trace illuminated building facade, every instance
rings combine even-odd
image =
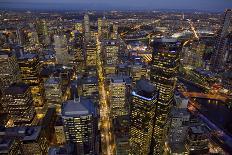
[[[218,70],[224,69],[226,61],[226,45],[228,41],[227,37],[232,31],[231,21],[232,17],[232,11],[231,9],[227,9],[225,12],[223,20],[222,26],[218,33],[218,39],[216,45],[215,52],[212,57],[211,62],[211,69],[215,71],[220,71]]]
[[[112,118],[114,118],[120,116],[127,115],[128,111],[127,113],[126,98],[126,83],[122,77],[114,77],[116,78],[111,78],[109,86],[109,91],[110,109],[110,113]]]
[[[40,43],[43,45],[48,45],[50,42],[48,31],[48,26],[47,21],[43,19],[44,20],[38,20],[36,23],[36,29],[38,37],[39,44]]]
[[[145,155],[149,154],[150,150],[150,148],[153,132],[153,120],[155,116],[155,109],[158,99],[158,94],[156,90],[152,84],[145,80],[138,80],[135,88],[132,92],[132,101],[130,107],[130,119],[131,121],[129,134],[130,138],[129,140],[130,146],[130,154],[133,155]]]
[[[74,143],[76,147],[76,154],[79,155],[87,155],[95,153],[96,135],[97,124],[96,115],[96,110],[94,104],[89,100],[81,98],[79,98],[79,101],[71,100],[65,102],[62,106],[62,117],[64,125],[65,134],[66,140],[67,142]]]
[[[12,54],[14,53],[7,51],[0,51],[0,92],[4,90],[5,88],[14,83],[20,82],[21,79],[19,69],[15,55]]]
[[[86,47],[85,51],[86,49],[86,66],[88,67],[92,67],[96,66],[97,61],[96,63],[97,57],[96,59],[97,55],[97,49],[96,42],[92,41],[94,42],[89,42],[87,43],[85,49]]]
[[[155,85],[159,92],[159,100],[157,106],[157,110],[156,116],[154,122],[155,122],[154,127],[154,131],[153,135],[154,135],[152,144],[154,148],[154,154],[163,154],[164,144],[167,136],[168,118],[170,111],[170,109],[173,104],[174,89],[176,84],[178,74],[179,66],[179,58],[180,46],[179,41],[178,43],[176,39],[170,38],[160,38],[162,39],[158,39],[154,40],[153,47],[154,48],[150,79],[154,85]]]
[[[20,69],[22,80],[22,81],[30,86],[34,102],[34,105],[37,107],[42,107],[44,103],[44,91],[42,78],[40,76],[40,67],[39,56],[36,54],[27,53],[27,54],[22,55],[18,60],[18,62]]]
[[[116,70],[116,66],[118,62],[118,58],[119,48],[117,41],[118,40],[107,40],[103,42],[102,56],[103,56],[104,73],[105,75],[114,74],[115,74]]]
[[[46,102],[48,105],[49,106],[55,106],[57,111],[60,111],[61,107],[61,104],[63,100],[63,96],[62,87],[61,79],[57,77],[51,77],[44,83],[45,93],[45,98]]]
[[[66,35],[54,35],[54,47],[55,45],[54,49],[56,52],[56,60],[57,64],[59,64],[68,65],[70,60],[70,55],[69,57],[68,51],[67,40]]]
[[[148,71],[147,66],[145,64],[141,62],[137,62],[130,65],[130,76],[131,76],[133,80],[133,84],[134,83],[138,80],[142,78],[146,78],[145,79],[149,76],[147,75]]]
[[[97,102],[98,100],[98,96],[99,92],[98,91],[98,78],[94,76],[90,76],[88,77],[84,77],[81,81],[81,83],[78,88],[79,90],[78,89],[78,94],[87,98],[89,98],[93,99],[93,101]]]
[[[209,140],[207,136],[207,134],[204,130],[204,127],[202,126],[193,126],[188,129],[188,133],[186,142],[186,146],[189,153],[190,154],[207,154],[209,153],[209,149],[208,144],[209,146]]]
[[[86,42],[90,41],[91,34],[90,33],[90,23],[89,16],[90,15],[86,14],[84,16],[84,34],[85,40]]]
[[[2,104],[4,111],[7,111],[10,117],[13,121],[15,125],[28,124],[30,124],[33,120],[35,115],[35,111],[33,103],[33,100],[29,86],[25,84],[21,83],[16,83],[18,84],[13,84],[6,89],[2,98]]]

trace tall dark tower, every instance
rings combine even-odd
[[[226,60],[226,45],[228,42],[228,37],[227,37],[232,30],[231,23],[232,14],[232,10],[231,9],[227,9],[224,14],[224,17],[222,22],[222,26],[218,33],[218,38],[216,42],[215,52],[212,57],[211,62],[211,70],[215,71],[219,71],[224,69]]]
[[[153,45],[153,49],[154,49],[153,53],[151,73],[150,78],[152,82],[156,87],[159,92],[159,96],[154,123],[153,138],[152,147],[155,148],[151,151],[154,151],[153,154],[163,154],[163,150],[165,141],[167,134],[168,118],[170,111],[170,109],[173,104],[173,100],[174,90],[176,83],[178,74],[179,62],[180,43],[175,39],[171,38],[162,38],[160,39],[155,39]]]

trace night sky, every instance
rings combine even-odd
[[[126,10],[141,9],[143,10],[148,9],[162,9],[195,10],[218,11],[222,11],[228,8],[232,8],[232,0],[0,0],[0,8],[36,8],[47,9],[51,8],[58,9],[83,9],[81,10],[88,9],[128,9]]]

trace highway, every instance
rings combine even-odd
[[[102,62],[101,57],[101,44],[99,40],[97,38],[97,66],[99,81],[99,85],[100,103],[100,116],[101,136],[102,150],[102,154],[105,155],[113,155],[114,150],[113,149],[111,127],[111,123],[109,115],[109,106],[107,102],[107,96],[105,88],[104,79]]]

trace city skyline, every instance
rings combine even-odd
[[[106,0],[102,0],[98,1],[90,0],[86,1],[82,0],[74,1],[76,0],[66,0],[68,1],[60,0],[55,1],[49,0],[42,0],[38,1],[32,0],[22,0],[18,1],[14,0],[1,0],[0,3],[1,4],[0,8],[3,9],[9,8],[10,9],[43,9],[47,10],[48,9],[53,10],[51,9],[60,10],[69,10],[67,9],[74,10],[160,10],[188,10],[211,11],[222,11],[228,8],[232,8],[232,2],[229,0],[175,0],[174,4],[172,0],[155,0],[157,1],[150,0],[146,0],[142,1],[138,0],[120,0],[116,1],[110,0],[111,1]]]

